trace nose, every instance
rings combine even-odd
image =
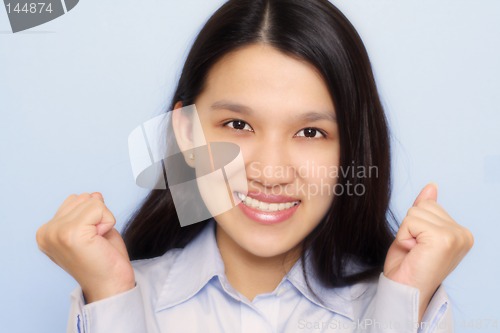
[[[255,145],[247,159],[247,176],[250,181],[259,183],[262,186],[271,188],[278,186],[284,186],[293,183],[295,178],[296,170],[293,164],[293,157],[291,147],[286,144],[285,140],[274,139],[262,140],[262,141]]]

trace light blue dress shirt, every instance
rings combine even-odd
[[[435,293],[424,315],[422,323],[418,323],[419,290],[393,281],[381,274],[377,279],[340,288],[325,288],[316,277],[307,258],[306,265],[309,281],[314,293],[309,290],[304,279],[300,259],[272,292],[258,295],[251,302],[232,287],[225,276],[224,266],[215,238],[214,220],[185,248],[171,250],[161,257],[133,262],[136,278],[136,287],[130,291],[85,305],[81,289],[77,288],[72,294],[71,309],[67,332],[76,333],[217,333],[221,332],[236,333],[341,332],[413,333],[418,332],[434,333],[453,332],[451,309],[447,295],[442,286]]]

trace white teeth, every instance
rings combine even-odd
[[[269,210],[269,203],[264,202],[260,202],[259,206],[257,207],[258,209],[266,211]]]
[[[273,212],[288,209],[294,206],[299,204],[299,201],[283,203],[271,203],[263,202],[253,198],[247,196],[241,193],[237,192],[238,198],[247,206],[268,212]]]
[[[254,208],[258,208],[260,206],[260,202],[258,200],[249,198],[252,200],[251,205],[248,205]]]

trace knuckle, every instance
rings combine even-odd
[[[466,248],[469,249],[473,246],[473,237],[469,230],[465,228],[461,227],[458,228],[454,227],[448,227],[443,229],[444,230],[440,239],[442,247],[446,250],[457,250]]]
[[[415,207],[411,207],[408,211],[407,215],[410,216],[416,216],[418,213],[420,209],[419,208],[414,206]]]
[[[70,194],[67,198],[68,199],[77,199],[78,197],[78,195],[73,193],[74,194]]]
[[[420,200],[415,207],[422,208],[426,205],[427,200]]]
[[[426,210],[432,209],[435,203],[434,203],[430,200],[423,200],[417,204],[417,207],[421,209]]]
[[[41,232],[40,237],[39,247],[45,252],[49,251],[48,250],[57,246],[57,237],[56,239],[57,231],[57,227],[54,226],[52,222],[50,222],[46,224],[45,229]]]
[[[456,239],[455,243],[457,247],[461,249],[466,247],[467,243],[466,237],[462,234],[458,234],[456,238]]]
[[[44,224],[37,229],[35,237],[36,237],[36,241],[40,249],[44,248],[45,242],[45,236],[46,224]]]
[[[414,215],[409,215],[403,220],[402,225],[405,225],[407,227],[413,225],[418,222],[419,218]]]
[[[462,227],[462,231],[464,239],[465,245],[466,243],[469,249],[474,245],[474,237],[472,233],[468,228]]]
[[[91,198],[91,194],[87,192],[84,192],[82,193],[77,197],[83,200],[87,200]]]
[[[398,229],[396,233],[396,235],[398,235],[403,232],[404,229],[407,228],[408,222],[408,217],[406,217],[406,218],[402,220],[402,221],[398,227]]]
[[[68,248],[72,247],[73,243],[73,233],[71,229],[66,227],[59,230],[55,233],[54,238],[56,239],[57,243],[64,247]]]
[[[444,232],[441,237],[441,241],[442,247],[446,249],[447,250],[449,250],[457,246],[458,238],[452,233],[448,231],[446,232]]]
[[[93,209],[102,211],[103,210],[106,208],[105,204],[100,200],[97,198],[91,198],[90,200],[92,203],[91,207],[93,207]]]
[[[469,234],[470,249],[471,248],[474,246],[475,240],[475,239],[472,233],[470,231]]]

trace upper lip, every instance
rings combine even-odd
[[[268,194],[258,191],[251,191],[246,194],[246,195],[251,198],[256,199],[263,202],[274,203],[284,203],[300,201],[299,199],[287,196],[282,195]]]

